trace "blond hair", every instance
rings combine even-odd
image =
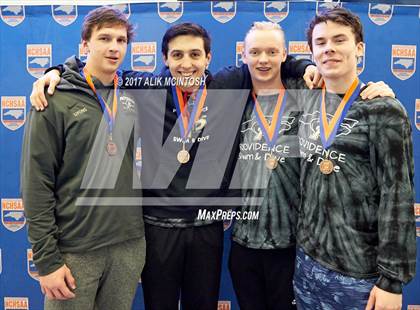
[[[244,47],[246,43],[246,39],[250,33],[251,33],[258,30],[272,30],[279,31],[282,35],[284,45],[285,43],[285,35],[283,30],[279,24],[271,22],[265,21],[256,21],[258,22],[254,22],[251,27],[246,34],[244,40]]]

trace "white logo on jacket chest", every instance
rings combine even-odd
[[[87,112],[87,108],[86,107],[82,107],[84,108],[78,110],[74,112],[73,113],[74,117],[77,117],[86,112]]]

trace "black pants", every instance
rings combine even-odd
[[[265,310],[280,310],[297,309],[294,304],[293,279],[296,252],[295,247],[284,249],[262,250],[264,249],[253,249],[242,246],[237,243],[232,241],[231,250],[229,260],[229,267],[233,285],[241,310]]]
[[[145,225],[146,241],[146,262],[142,274],[142,283],[146,310],[177,310],[180,297],[183,310],[216,310],[218,302],[223,246],[223,222],[218,222],[207,226],[180,228],[164,228],[148,224]]]

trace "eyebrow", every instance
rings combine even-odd
[[[334,36],[331,38],[336,39],[340,37],[346,37],[347,39],[347,35],[345,34],[338,34]],[[325,40],[325,37],[321,37],[323,36],[315,38],[315,41],[320,40]]]
[[[171,53],[180,52],[184,53],[185,52],[202,52],[202,50],[198,49],[193,49],[191,50],[186,51],[182,50],[172,50]]]

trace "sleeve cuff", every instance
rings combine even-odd
[[[54,66],[49,68],[44,71],[44,74],[48,74],[47,73],[53,70],[58,70],[60,73],[60,77],[63,73],[64,71],[64,67],[61,63],[60,65]]]
[[[402,294],[402,283],[401,281],[388,278],[383,275],[381,275],[377,281],[375,285],[379,288],[388,292],[396,294]]]
[[[55,271],[64,265],[64,261],[63,260],[60,254],[60,256],[54,257],[53,261],[47,260],[49,261],[37,262],[35,264],[37,268],[39,276],[44,276],[49,274]]]

